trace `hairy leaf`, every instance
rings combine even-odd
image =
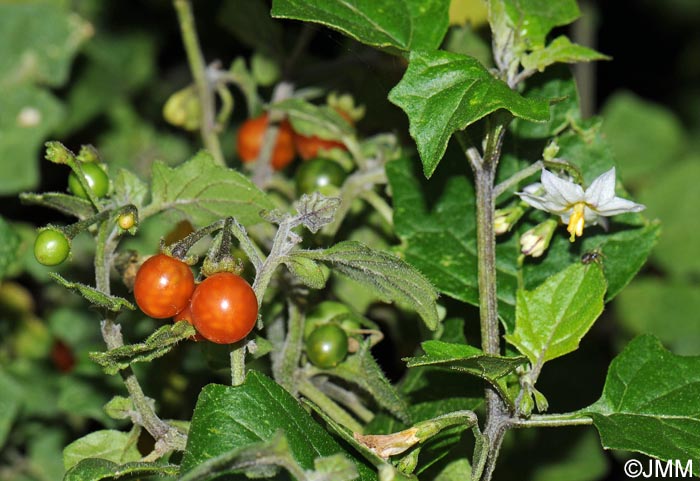
[[[273,0],[272,17],[287,18],[318,23],[340,31],[358,41],[377,47],[392,47],[401,51],[438,48],[447,30],[449,0],[384,0],[380,2],[373,0],[330,0],[322,2],[310,2],[299,0]]]
[[[443,367],[453,370],[467,373],[478,377],[490,383],[505,395],[505,391],[499,380],[512,372],[519,366],[526,362],[526,358],[522,356],[511,357],[487,355],[480,349],[469,345],[445,342],[437,340],[424,341],[421,346],[425,354],[420,356],[404,358],[409,368],[421,366],[432,366]]]
[[[390,91],[389,100],[404,110],[410,121],[410,134],[416,142],[426,177],[430,177],[445,153],[449,139],[454,132],[463,129],[487,115],[500,109],[508,110],[515,116],[534,121],[546,121],[550,118],[548,101],[541,99],[526,99],[496,78],[475,58],[444,51],[413,51],[409,59],[409,66],[401,81]]]
[[[216,164],[212,156],[203,150],[189,161],[175,168],[169,168],[165,164],[158,162],[153,165],[152,182],[152,200],[142,213],[143,217],[165,210],[174,210],[198,226],[207,225],[219,219],[232,215],[242,224],[247,225],[261,222],[259,212],[264,209],[271,209],[273,205],[266,195],[255,186],[247,177],[236,171]]]
[[[119,479],[120,480],[137,480],[152,476],[177,476],[179,469],[178,465],[166,464],[160,464],[141,462],[133,462],[121,464],[104,459],[93,458],[89,458],[81,461],[70,469],[64,476],[63,481],[95,481]]]
[[[575,264],[548,279],[533,291],[519,290],[517,294],[515,331],[511,334],[506,335],[506,339],[528,357],[533,365],[540,365],[577,349],[580,341],[602,312],[606,283],[601,266],[594,264]]]
[[[303,194],[301,198],[294,203],[294,208],[298,213],[297,220],[314,234],[324,226],[332,222],[337,211],[340,206],[340,199],[335,197],[326,197],[317,192],[310,194]]]
[[[39,205],[57,210],[65,214],[73,216],[83,220],[95,215],[95,210],[92,204],[87,200],[73,195],[49,192],[44,194],[28,193],[24,193],[20,194],[20,198],[23,203],[33,205]]]
[[[386,409],[404,422],[410,423],[410,415],[406,403],[386,377],[381,368],[371,354],[369,342],[364,342],[357,353],[350,355],[344,362],[333,368],[324,370],[328,374],[339,377],[358,386],[371,395],[379,405]]]
[[[115,312],[119,312],[125,309],[131,310],[135,310],[135,306],[124,298],[104,294],[100,291],[92,287],[76,282],[70,282],[57,273],[49,273],[49,276],[64,287],[79,294],[92,304],[109,310]]]
[[[101,366],[107,374],[115,374],[136,362],[147,362],[166,354],[179,342],[197,334],[194,328],[188,321],[182,321],[171,325],[165,325],[161,327],[152,334],[142,343],[126,345],[103,352],[90,352],[90,358]]]
[[[324,250],[300,251],[296,254],[328,263],[338,272],[373,289],[379,297],[387,301],[395,301],[413,309],[421,316],[427,327],[433,330],[437,328],[438,322],[438,315],[436,305],[437,293],[432,285],[419,271],[400,259],[386,252],[374,250],[358,242],[352,241],[344,241]]]
[[[308,258],[292,254],[289,256],[284,257],[282,261],[293,275],[299,279],[303,284],[313,289],[322,289],[325,285],[327,280],[326,275],[319,265],[314,261]]]
[[[686,357],[678,356],[664,349],[660,342],[652,336],[646,335],[634,340],[611,362],[601,398],[594,404],[580,411],[581,415],[591,416],[600,434],[602,445],[608,449],[618,449],[638,452],[665,460],[697,460],[700,456],[700,356]],[[693,462],[693,472],[697,477],[700,473],[700,466]]]

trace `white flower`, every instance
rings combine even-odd
[[[518,194],[524,202],[536,208],[560,216],[562,222],[568,225],[567,230],[571,235],[569,240],[573,242],[577,236],[581,236],[586,223],[593,225],[600,224],[607,228],[607,217],[628,212],[638,212],[646,208],[643,205],[615,196],[615,167],[595,179],[585,192],[581,186],[570,181],[562,179],[547,170],[542,170],[541,181],[544,192],[540,195],[530,192],[526,189]]]

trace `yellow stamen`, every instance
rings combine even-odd
[[[570,242],[574,242],[577,235],[578,237],[582,236],[585,223],[584,215],[585,211],[585,203],[579,202],[574,205],[572,214],[571,214],[567,229],[570,234]]]

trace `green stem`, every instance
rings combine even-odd
[[[363,433],[363,427],[351,416],[343,409],[327,396],[313,385],[309,380],[303,379],[298,385],[299,393],[314,403],[326,414],[335,421],[355,433]]]
[[[466,148],[465,152],[473,167],[476,191],[477,257],[479,292],[480,322],[482,341],[482,349],[486,354],[496,355],[500,354],[500,336],[498,314],[497,283],[494,222],[495,204],[494,182],[507,122],[504,118],[497,117],[488,119],[486,140],[483,158],[479,158],[478,153],[473,152],[473,147]],[[507,423],[510,417],[503,401],[493,387],[487,386],[485,393],[487,414],[484,433],[487,440],[485,466],[481,479],[486,481],[491,479],[502,440],[507,430]]]
[[[576,413],[566,413],[562,414],[533,415],[528,419],[524,419],[511,422],[511,427],[518,428],[545,427],[583,426],[593,424],[593,419],[589,417],[583,417]]]
[[[231,375],[232,379],[232,386],[239,386],[243,384],[245,380],[245,366],[246,346],[245,341],[240,341],[235,344],[233,349],[230,354]]]
[[[290,299],[288,303],[288,327],[281,355],[277,358],[278,362],[273,364],[273,371],[275,379],[280,384],[288,391],[294,395],[297,393],[296,380],[295,374],[298,368],[303,344],[304,318],[297,305]]]
[[[487,354],[498,355],[500,351],[500,340],[497,297],[497,285],[494,222],[495,203],[494,186],[495,175],[501,152],[501,147],[505,130],[505,123],[499,122],[492,127],[487,135],[485,151],[481,165],[475,169],[477,238],[480,322],[482,338],[482,350]]]
[[[191,6],[189,0],[174,0],[174,6],[177,13],[184,45],[200,102],[202,114],[200,132],[206,148],[220,165],[225,165],[225,162],[216,130],[215,103],[212,86],[207,77],[206,67],[200,47]]]
[[[510,188],[534,174],[542,170],[544,163],[541,161],[537,161],[532,164],[518,172],[517,172],[509,178],[495,186],[494,193],[496,199]]]

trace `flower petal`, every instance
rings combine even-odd
[[[555,201],[553,201],[548,197],[538,196],[523,192],[518,192],[517,194],[524,202],[537,209],[556,214],[561,214],[566,211],[570,210],[567,206]]]
[[[552,201],[558,203],[563,207],[585,200],[584,192],[580,185],[574,183],[560,178],[547,170],[543,170],[541,178],[542,183],[547,193],[546,197]]]
[[[611,200],[615,197],[615,184],[616,182],[615,167],[597,177],[588,188],[585,193],[585,198],[587,203],[597,207]]]
[[[599,215],[606,216],[611,216],[629,212],[640,212],[646,208],[644,205],[636,203],[632,201],[618,197],[616,197],[601,205],[597,206],[596,210]]]

